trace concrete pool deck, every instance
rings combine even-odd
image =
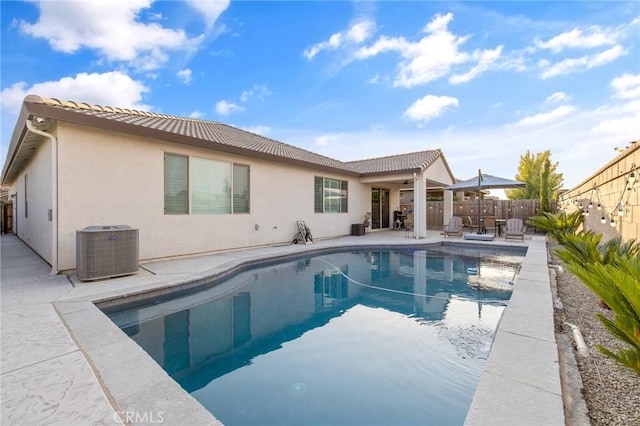
[[[2,424],[62,424],[67,425],[112,424],[220,424],[217,420],[168,376],[141,348],[130,339],[97,308],[94,303],[107,304],[112,300],[127,301],[148,297],[148,292],[165,295],[179,287],[200,285],[214,275],[224,274],[245,263],[327,249],[368,245],[422,245],[444,241],[468,244],[529,247],[515,284],[513,295],[498,327],[492,348],[465,423],[469,425],[565,424],[557,348],[553,324],[553,305],[544,236],[527,236],[524,242],[505,241],[499,238],[492,242],[480,242],[443,238],[438,231],[429,231],[427,239],[407,239],[402,231],[385,231],[318,241],[310,245],[275,246],[142,263],[137,275],[93,282],[81,283],[73,276],[49,276],[50,267],[14,235],[3,235],[1,239],[1,354],[0,375]]]

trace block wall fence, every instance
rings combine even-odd
[[[603,234],[603,241],[607,241],[620,236],[625,241],[640,238],[640,141],[632,143],[615,158],[577,186],[559,196],[558,209],[564,209],[568,214],[582,209],[584,220],[584,229]]]

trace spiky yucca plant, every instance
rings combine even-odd
[[[527,224],[531,225],[544,232],[559,243],[562,244],[566,235],[574,235],[582,224],[582,213],[579,211],[569,214],[563,211],[557,213],[543,212],[527,221]]]
[[[606,264],[595,263],[586,265],[573,261],[567,265],[570,271],[580,278],[584,283],[612,309],[616,317],[612,320],[601,314],[597,314],[598,319],[609,331],[616,338],[628,346],[624,348],[612,350],[598,344],[598,349],[604,354],[640,374],[640,258],[615,255],[612,263]]]

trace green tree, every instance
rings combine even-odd
[[[542,212],[550,212],[550,200],[551,196],[550,192],[549,181],[551,169],[551,163],[549,158],[546,158],[544,162],[542,170],[540,176],[540,206]]]
[[[509,199],[541,199],[541,177],[546,161],[549,161],[549,165],[548,190],[550,199],[556,199],[563,182],[563,174],[557,172],[558,163],[551,163],[551,152],[547,150],[541,153],[531,153],[528,149],[526,154],[521,156],[516,180],[527,183],[524,188],[518,188],[504,191]]]

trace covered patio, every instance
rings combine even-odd
[[[411,237],[418,239],[427,238],[427,199],[429,193],[443,194],[443,188],[454,183],[455,178],[441,150],[433,150],[353,162],[347,163],[363,175],[359,182],[370,187],[371,193],[371,230],[375,231],[394,228],[394,222],[400,216],[401,225],[411,224],[411,226],[401,226],[401,231],[411,227]],[[444,218],[452,216],[453,194],[449,191],[444,191]],[[415,196],[415,194],[425,194],[422,196]]]

